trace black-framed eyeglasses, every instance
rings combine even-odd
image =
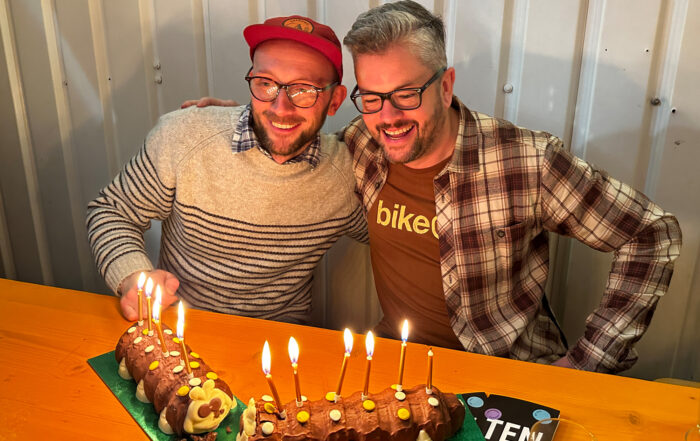
[[[357,84],[353,90],[350,97],[359,112],[365,114],[370,114],[378,112],[383,108],[384,101],[388,99],[395,108],[401,110],[413,110],[421,106],[423,92],[445,72],[448,67],[443,67],[432,76],[422,87],[416,88],[404,88],[385,93],[368,92],[360,93]]]
[[[301,108],[309,108],[315,105],[318,98],[319,94],[337,85],[339,82],[334,82],[324,87],[318,87],[311,84],[301,83],[283,84],[266,77],[246,75],[245,80],[248,82],[250,91],[254,98],[260,101],[267,102],[272,102],[277,98],[280,90],[284,89],[290,102],[295,106]],[[252,69],[248,73],[252,71]]]

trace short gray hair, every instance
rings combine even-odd
[[[348,47],[354,59],[359,55],[366,54],[379,54],[384,52],[392,45],[398,43],[404,45],[420,59],[422,63],[436,71],[447,66],[447,62],[445,50],[445,31],[443,22],[441,18],[432,14],[422,6],[414,1],[406,0],[391,3],[387,3],[360,14],[343,40],[344,45]]]

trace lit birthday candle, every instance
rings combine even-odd
[[[399,371],[397,385],[396,390],[400,392],[402,389],[402,382],[404,370],[406,350],[407,344],[406,344],[408,336],[408,321],[404,319],[401,336],[402,340],[400,358]]]
[[[366,371],[363,391],[362,398],[363,402],[368,396],[369,382],[370,378],[371,364],[374,351],[374,339],[373,334],[370,330],[366,335],[365,343],[367,355]]]
[[[268,341],[265,341],[262,354],[262,369],[264,373],[278,410],[281,414],[282,419],[286,417],[285,416],[277,390],[273,382],[272,377],[270,373],[271,367],[271,355]]]
[[[141,325],[143,324],[143,290],[146,279],[146,273],[141,272],[137,282],[137,288],[138,310],[138,324]]]
[[[344,337],[345,351],[344,355],[339,379],[335,394],[335,399],[336,401],[340,398],[341,394],[341,390],[345,374],[347,367],[347,363],[352,351],[353,345],[353,338],[352,334],[347,327],[344,331]]]
[[[295,387],[296,401],[297,406],[301,407],[303,403],[302,402],[298,372],[298,364],[297,364],[299,357],[299,347],[294,337],[290,337],[288,348],[289,355],[293,370],[293,375]]]
[[[148,278],[146,284],[145,290],[147,305],[147,323],[149,336],[152,331],[151,322],[152,312],[151,295],[153,290],[154,284],[153,280],[150,278]]]
[[[163,354],[167,356],[168,352],[163,334],[162,328],[160,320],[161,305],[162,299],[161,289],[159,285],[156,288],[155,301],[153,305],[153,322],[155,326],[160,343]]]
[[[181,300],[178,306],[178,318],[176,330],[176,333],[181,346],[181,357],[185,365],[185,367],[191,378],[192,376],[192,370],[189,361],[184,340],[184,310],[183,305]]]
[[[432,382],[433,360],[433,354],[432,347],[430,347],[428,351],[428,372],[426,386],[426,393],[431,394],[432,394]]]

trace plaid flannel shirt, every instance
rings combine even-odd
[[[647,328],[658,300],[667,290],[681,243],[681,233],[677,220],[638,192],[565,150],[561,140],[547,133],[523,129],[508,122],[468,110],[455,96],[452,105],[460,114],[459,130],[452,160],[434,179],[434,186],[443,286],[451,326],[467,351],[531,361],[551,362],[565,354],[574,367],[593,371],[616,372],[629,368],[638,358],[633,346]],[[585,334],[566,352],[558,327],[542,302],[549,268],[548,231],[574,238],[599,251],[614,252],[614,259],[601,303],[586,320]],[[367,212],[375,201],[387,177],[388,163],[359,116],[341,133],[352,153],[359,195]]]

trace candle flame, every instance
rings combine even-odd
[[[152,293],[154,284],[153,280],[149,277],[146,282],[145,293],[147,298],[150,298]]]
[[[347,328],[345,328],[344,333],[345,352],[349,355],[352,351],[353,347],[353,337],[351,331]]]
[[[153,305],[153,309],[152,314],[154,320],[158,321],[160,318],[160,314],[162,298],[161,290],[160,285],[156,285],[155,296],[155,301]]]
[[[408,336],[408,321],[406,320],[404,320],[402,328],[401,338],[404,344],[405,343],[406,343]]]
[[[137,282],[137,286],[138,290],[142,290],[146,281],[146,274],[143,272],[141,272]]]
[[[269,345],[268,341],[266,340],[264,344],[262,355],[262,369],[265,375],[269,375],[270,373],[271,361],[271,357]]]
[[[368,331],[365,341],[365,343],[367,354],[368,357],[372,357],[374,352],[374,337],[372,331]]]
[[[297,341],[293,338],[295,337],[290,337],[290,339],[288,345],[288,350],[290,359],[292,364],[296,364],[298,362],[299,354],[299,347]]]
[[[180,340],[184,338],[184,309],[182,301],[180,301],[178,307],[178,318],[177,322],[176,331],[177,336]]]

